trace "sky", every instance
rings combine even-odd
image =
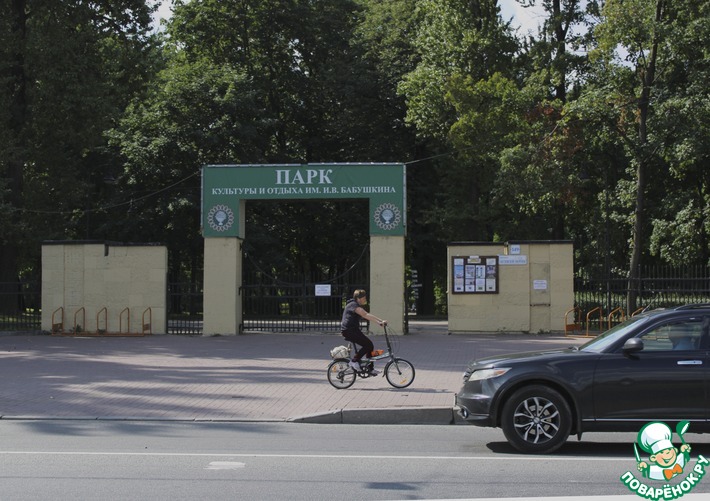
[[[515,0],[499,0],[499,4],[501,8],[501,13],[504,20],[513,19],[513,25],[520,28],[521,34],[527,34],[528,32],[537,33],[537,28],[542,18],[541,14],[542,10],[539,6],[532,8],[524,8]],[[162,0],[159,10],[155,14],[154,18],[157,25],[158,20],[162,18],[164,19],[169,17],[171,12],[170,7],[171,3],[170,0]],[[153,0],[153,3],[161,2],[161,0]]]
[[[499,0],[499,4],[501,9],[501,15],[505,21],[513,17],[513,26],[519,27],[522,35],[531,32],[537,35],[537,29],[543,18],[543,9],[538,5],[531,8],[524,8],[515,0]]]

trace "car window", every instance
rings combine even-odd
[[[579,347],[579,351],[594,352],[599,353],[603,352],[627,336],[633,331],[642,327],[644,323],[649,322],[651,317],[644,315],[633,317],[613,327],[609,330]]]
[[[696,320],[678,321],[666,323],[656,327],[641,336],[644,344],[644,351],[680,351],[697,350],[700,348],[700,344],[703,328],[702,322],[698,319]]]

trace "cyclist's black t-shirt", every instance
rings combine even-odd
[[[360,332],[360,327],[359,325],[361,317],[355,311],[359,306],[355,299],[350,299],[347,303],[344,310],[342,318],[341,327],[341,332],[350,331],[348,332],[356,331]]]

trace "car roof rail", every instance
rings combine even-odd
[[[699,303],[695,304],[689,304],[676,307],[675,310],[684,310],[698,308],[710,308],[710,303]]]

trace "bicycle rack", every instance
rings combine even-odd
[[[580,316],[581,312],[580,307],[575,307],[568,310],[565,314],[565,333],[566,337],[571,331],[573,333],[577,331],[581,333],[582,329],[581,323],[577,321]],[[573,313],[572,323],[569,322],[568,318],[570,313]]]
[[[152,310],[149,306],[143,313],[142,320],[142,335],[145,335],[147,330],[149,335],[152,334]],[[148,323],[146,323],[146,314],[148,314]]]
[[[612,326],[612,321],[615,315],[616,316],[618,317],[618,323],[623,322],[626,318],[624,312],[624,310],[620,307],[615,308],[617,309],[612,310],[609,314],[607,318],[608,322],[608,328],[610,329]]]
[[[589,332],[589,327],[592,320],[592,315],[598,312],[599,318],[598,317],[599,327],[599,331],[601,334],[603,327],[603,314],[601,306],[599,306],[587,312],[586,319],[586,337],[592,337]]]
[[[130,309],[127,307],[120,312],[119,317],[119,334],[124,334],[123,329],[123,321],[124,313],[126,314],[127,328],[126,335],[130,333]]]
[[[74,317],[74,323],[72,331],[75,335],[86,330],[86,312],[84,307],[81,307],[75,312]],[[81,323],[77,323],[77,317],[81,312],[83,327]]]
[[[108,329],[107,308],[103,307],[102,309],[97,312],[96,319],[96,334],[100,335],[104,335],[108,333]],[[103,318],[103,324],[104,328],[101,330],[101,318]]]
[[[110,332],[108,328],[108,307],[102,307],[96,314],[96,331],[88,331],[86,324],[86,311],[84,307],[80,307],[74,314],[74,321],[73,328],[68,331],[64,331],[64,307],[59,307],[52,313],[52,335],[75,336],[79,335],[84,336],[139,336],[152,335],[152,308],[149,307],[144,310],[142,317],[142,328],[141,332],[131,332],[130,321],[130,310],[127,306],[119,314],[119,328],[118,332]]]
[[[51,335],[60,335],[63,333],[64,319],[64,308],[59,306],[52,314],[52,320]],[[55,317],[57,313],[60,313],[60,321],[58,322],[55,321]]]

